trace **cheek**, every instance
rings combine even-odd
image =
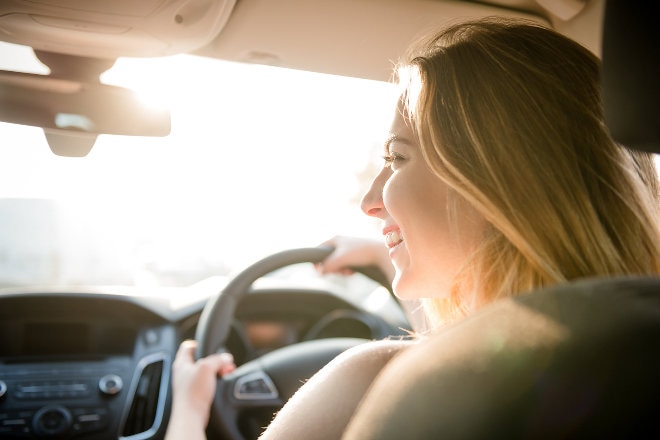
[[[383,201],[388,211],[409,239],[429,238],[434,235],[446,230],[448,218],[447,209],[447,201],[448,187],[440,180],[434,176],[425,175],[424,170],[411,168],[410,172],[401,172],[392,176],[383,190]]]
[[[436,297],[446,295],[455,277],[471,253],[481,240],[486,221],[475,210],[437,178],[429,179],[409,179],[404,193],[393,180],[387,196],[391,215],[402,229],[405,239],[407,255],[402,261],[398,275],[398,295],[405,298],[420,297]]]
[[[428,216],[430,212],[445,208],[446,185],[419,166],[411,166],[403,170],[392,174],[383,188],[382,197],[388,212],[392,215],[399,225],[403,227],[401,223],[406,219],[408,223],[416,223],[415,219],[424,216]]]
[[[456,224],[451,220],[447,210],[447,190],[438,186],[434,188],[429,185],[423,190],[414,195],[409,201],[411,209],[414,209],[415,215],[413,221],[410,221],[408,227],[404,232],[408,242],[411,253],[411,260],[430,274],[438,272],[444,272],[456,257]]]
[[[398,183],[398,175],[392,175],[387,181],[384,185],[382,191],[382,195],[383,203],[388,212],[391,212],[391,208],[394,207],[395,209],[398,204],[397,199],[399,199],[400,190]]]

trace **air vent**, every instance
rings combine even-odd
[[[128,437],[148,431],[153,427],[156,422],[158,413],[158,406],[160,399],[161,385],[164,361],[160,360],[146,365],[141,374],[139,380],[135,389],[131,408],[124,426],[123,436]]]

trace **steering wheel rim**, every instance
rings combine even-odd
[[[262,259],[244,269],[231,280],[218,295],[207,303],[202,312],[196,330],[195,338],[198,342],[197,350],[195,355],[196,359],[207,356],[216,352],[223,347],[229,335],[231,327],[231,319],[241,298],[247,293],[251,285],[259,278],[280,268],[295,264],[308,262],[313,263],[321,262],[333,251],[333,247],[315,247],[313,248],[304,248],[290,249],[273,254]]]
[[[286,376],[292,376],[291,369],[302,372],[317,370],[343,351],[367,340],[355,338],[335,338],[327,340],[304,342],[282,348],[242,365],[230,374],[218,379],[216,389],[216,393],[211,409],[208,434],[221,433],[223,438],[234,440],[244,440],[243,436],[239,429],[237,419],[240,412],[246,408],[281,407],[286,399],[300,386],[300,381],[282,383],[287,381],[282,372],[286,370]],[[201,314],[195,336],[198,344],[195,356],[198,359],[223,350],[231,329],[231,322],[237,306],[244,295],[248,293],[254,281],[271,272],[280,268],[299,263],[315,263],[323,261],[335,248],[325,246],[319,247],[290,249],[273,254],[254,263],[236,275],[218,295],[207,303]],[[382,279],[377,279],[378,273],[368,268],[356,268],[355,272],[360,272],[382,283]],[[252,390],[253,394],[239,395],[243,388]],[[290,359],[296,359],[296,366],[291,365]]]

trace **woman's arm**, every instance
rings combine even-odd
[[[197,341],[184,341],[180,346],[173,364],[173,376],[172,383],[173,395],[172,410],[165,440],[205,440],[205,430],[208,423],[211,404],[215,394],[217,378],[234,370],[235,366],[232,355],[228,353],[210,355],[195,362],[194,357]]]

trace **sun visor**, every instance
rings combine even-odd
[[[108,58],[162,56],[193,51],[209,43],[221,30],[227,22],[237,0],[33,0],[29,2],[19,1],[0,1],[0,40],[32,47],[39,50],[80,56],[97,57],[102,53]]]

